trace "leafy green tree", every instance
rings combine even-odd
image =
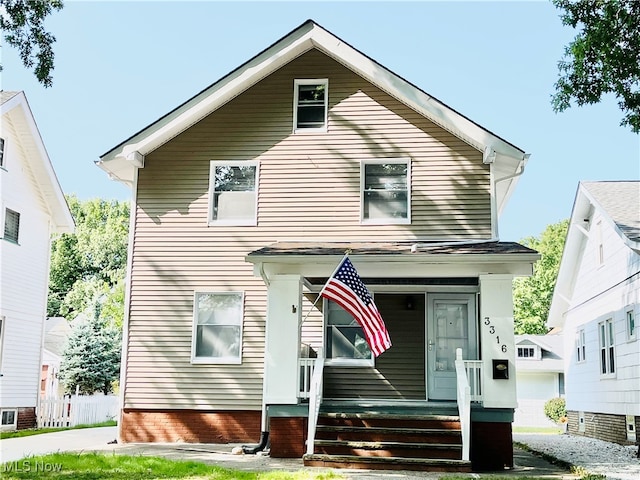
[[[86,316],[77,317],[63,355],[59,375],[68,393],[74,393],[77,386],[81,394],[92,394],[99,391],[106,395],[112,391],[113,382],[118,380],[120,369],[121,335],[120,330],[102,319],[100,313],[100,303],[96,302],[93,307],[93,312]]]
[[[63,234],[52,242],[51,267],[49,286],[48,316],[64,316],[71,319],[100,300],[102,317],[121,325],[124,305],[124,289],[123,285],[126,268],[129,216],[129,207],[126,202],[112,201],[97,199],[81,202],[74,196],[68,196],[67,200],[76,225],[76,231],[72,234]]]
[[[55,37],[44,29],[44,20],[55,10],[61,10],[63,6],[63,0],[0,0],[0,28],[3,32],[4,40],[11,46],[17,49],[24,66],[29,69],[33,68],[36,78],[46,87],[50,87],[52,83],[51,72],[54,68],[54,58],[53,45],[55,41]]]
[[[547,226],[539,238],[529,237],[520,242],[537,251],[541,254],[541,259],[535,264],[532,277],[518,278],[514,280],[514,317],[516,334],[544,334],[548,331],[546,323],[564,246],[569,220],[565,220]]]
[[[563,10],[561,17],[563,24],[574,28],[580,28],[579,33],[565,49],[564,57],[558,64],[559,78],[555,86],[556,93],[552,97],[553,111],[560,112],[570,107],[573,99],[579,106],[598,103],[604,94],[613,93],[619,101],[619,106],[624,115],[620,125],[628,125],[635,134],[640,131],[640,0],[552,0],[556,7]]]

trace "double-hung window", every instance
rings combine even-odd
[[[583,363],[586,359],[586,352],[585,333],[584,329],[581,329],[576,332],[576,352],[577,356],[576,359],[577,363]]]
[[[601,375],[610,375],[615,373],[615,343],[613,319],[608,319],[598,324],[599,336]]]
[[[4,226],[4,239],[14,243],[18,243],[19,239],[20,213],[19,213],[7,208],[5,209]]]
[[[631,341],[636,339],[636,322],[635,313],[632,307],[626,311],[625,316],[626,320],[627,334],[627,340]]]
[[[382,224],[407,224],[411,223],[410,186],[410,159],[385,159],[383,160],[371,160],[363,161],[361,167],[361,217],[363,223]]]
[[[254,161],[234,162],[222,162],[212,161],[210,167],[209,208],[209,224],[246,225],[257,225],[257,198],[259,171],[259,163]]]
[[[328,97],[328,79],[298,79],[294,81],[294,132],[305,132],[326,131],[327,127]]]
[[[327,351],[326,356],[327,364],[342,365],[373,365],[373,356],[367,342],[362,328],[352,316],[336,303],[325,299],[326,325],[326,347]]]
[[[0,168],[3,168],[4,166],[4,160],[5,146],[5,142],[4,138],[0,138]]]
[[[218,293],[196,292],[194,298],[194,320],[192,346],[192,363],[218,363],[237,364],[241,363],[242,343],[242,331],[244,294],[240,292],[222,292]]]

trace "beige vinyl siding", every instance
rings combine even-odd
[[[261,404],[266,289],[261,278],[253,276],[253,266],[243,260],[246,254],[273,242],[287,240],[376,240],[489,238],[491,234],[490,173],[480,153],[319,52],[312,50],[279,70],[146,157],[144,168],[139,170],[131,281],[129,345],[125,399],[125,408],[259,409]],[[241,365],[190,365],[191,352],[193,291],[245,291],[244,333]],[[412,160],[412,225],[369,226],[360,224],[360,161],[364,159],[406,157]],[[208,226],[209,161],[258,160],[260,168],[257,227]],[[293,134],[293,83],[295,78],[329,78],[329,111],[328,132]],[[316,346],[322,339],[321,315],[313,315],[304,327],[304,338]],[[311,306],[305,301],[304,312]]]

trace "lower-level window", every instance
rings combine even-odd
[[[192,362],[197,363],[241,363],[242,341],[242,326],[244,295],[240,292],[224,292],[220,293],[196,292],[194,300],[194,321],[192,347]]]
[[[1,425],[2,429],[6,429],[8,430],[16,428],[17,424],[17,410],[1,410]]]
[[[336,303],[325,299],[326,325],[326,343],[327,353],[326,358],[328,364],[363,365],[373,365],[373,356],[367,342],[362,328],[352,316]]]

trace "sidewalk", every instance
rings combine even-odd
[[[278,459],[260,455],[233,455],[231,451],[235,445],[163,443],[108,444],[117,436],[117,427],[103,427],[99,428],[72,430],[11,439],[0,440],[0,463],[14,461],[32,455],[40,455],[61,451],[95,451],[126,455],[138,455],[157,456],[175,460],[193,460],[239,470],[261,471],[273,470],[297,471],[305,468],[301,459]],[[528,452],[514,447],[514,469],[490,473],[490,475],[533,476],[554,479],[576,479],[570,473]],[[355,470],[334,470],[339,474],[350,480],[377,480],[392,477],[396,479],[435,479],[444,475],[443,473],[427,472]]]

